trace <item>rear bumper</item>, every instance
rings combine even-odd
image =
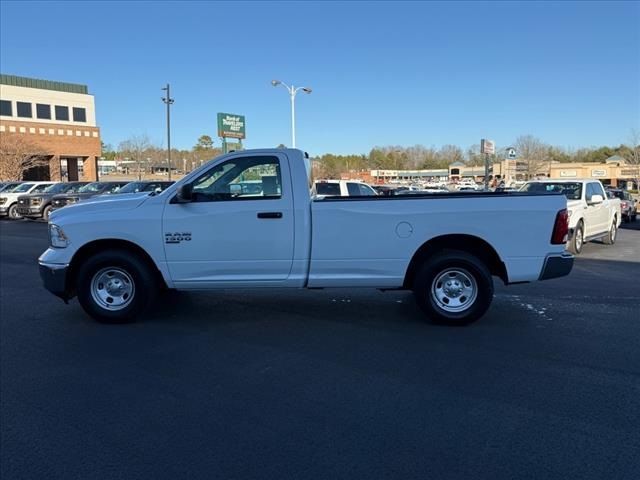
[[[545,260],[542,270],[539,277],[539,280],[544,280],[566,276],[571,272],[574,261],[574,256],[567,252],[559,255],[548,256]]]
[[[42,262],[39,262],[39,268],[40,274],[44,287],[52,293],[67,302],[71,297],[68,291],[68,275],[69,265],[65,264],[54,264]]]

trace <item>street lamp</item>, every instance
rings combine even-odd
[[[312,92],[312,89],[307,87],[301,87],[289,86],[282,82],[278,80],[272,80],[271,83],[274,88],[281,85],[286,88],[289,93],[291,102],[291,124],[292,144],[292,148],[296,148],[295,135],[295,96],[301,89],[304,93],[309,94]]]
[[[168,180],[171,181],[171,154],[170,131],[170,105],[174,103],[174,99],[170,98],[170,86],[167,82],[166,86],[161,89],[166,92],[166,97],[161,97],[163,102],[165,103],[167,107],[166,111],[167,117],[167,134],[168,156]]]

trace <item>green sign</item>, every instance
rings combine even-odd
[[[245,139],[245,117],[241,115],[222,113],[217,113],[218,136],[222,138],[228,138]]]

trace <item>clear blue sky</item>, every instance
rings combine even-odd
[[[455,144],[465,148],[485,136],[495,139],[499,147],[510,143],[520,134],[532,134],[551,144],[572,147],[619,144],[627,139],[631,128],[640,126],[640,4],[636,2],[481,3],[359,2],[297,3],[293,2],[223,3],[187,2],[1,2],[0,69],[3,73],[87,84],[96,98],[97,117],[104,141],[116,145],[132,133],[146,133],[161,145],[166,141],[161,86],[170,81],[175,102],[172,112],[172,136],[175,147],[190,148],[200,134],[216,135],[216,111],[247,115],[247,148],[290,144],[289,101],[285,90],[271,87],[272,78],[313,88],[312,96],[297,95],[297,144],[311,153],[367,153],[374,145]]]

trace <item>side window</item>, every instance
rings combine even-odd
[[[317,182],[316,185],[316,193],[319,195],[336,196],[340,196],[340,183]]]
[[[363,184],[359,184],[360,195],[365,196],[373,196],[377,195],[373,189],[367,185]]]
[[[108,188],[107,192],[110,193],[115,193],[124,185],[113,185],[112,187]]]
[[[52,186],[49,184],[40,184],[42,185],[37,185],[32,191],[31,193],[39,193],[43,192],[46,188]]]
[[[606,199],[607,197],[604,191],[603,187],[601,183],[594,183],[595,194],[601,195],[604,198],[602,199]]]
[[[587,184],[586,193],[586,201],[591,201],[591,198],[594,193],[593,188],[593,183],[589,183]]]
[[[359,185],[360,184],[348,182],[347,185],[348,195],[351,196],[359,196],[361,195],[359,187]]]
[[[252,157],[235,158],[210,169],[193,182],[192,201],[199,202],[240,200],[256,200],[277,199],[282,197],[282,188],[280,163],[277,157],[267,156],[250,156]]]

